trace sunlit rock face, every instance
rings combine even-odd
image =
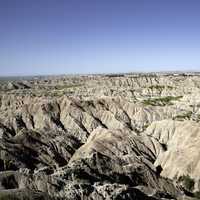
[[[198,74],[193,75],[153,74],[121,74],[117,75],[35,77],[24,80],[3,80],[0,87],[0,198],[14,199],[81,199],[85,200],[122,199],[189,199],[195,198],[195,192],[199,191],[200,169],[200,124],[200,78]]]

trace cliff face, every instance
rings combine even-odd
[[[199,122],[200,118],[200,76],[166,75],[125,75],[121,76],[98,76],[50,77],[19,81],[2,81],[0,95],[0,197],[24,199],[150,199],[172,199],[192,198],[194,192],[199,190],[200,168],[199,158],[200,130]],[[194,181],[192,188],[188,188],[183,182],[184,174]]]

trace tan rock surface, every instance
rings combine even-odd
[[[193,191],[199,191],[200,167],[199,159],[200,155],[199,145],[200,141],[200,78],[198,74],[193,75],[153,74],[122,74],[118,75],[59,76],[49,77],[39,77],[21,81],[17,80],[3,81],[0,87],[0,196],[12,195],[15,197],[35,199],[81,199],[85,200],[108,199],[187,199],[194,197]],[[195,188],[189,189],[178,179],[187,174],[195,183]]]

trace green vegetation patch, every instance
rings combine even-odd
[[[155,98],[147,99],[142,102],[144,105],[159,106],[173,105],[172,101],[173,103],[173,101],[177,101],[183,97],[181,96],[175,96],[177,97],[171,96],[166,96],[168,97]]]
[[[188,175],[184,175],[180,177],[179,176],[178,182],[183,184],[184,187],[189,191],[193,191],[194,189],[195,182],[194,179],[193,179]]]
[[[173,87],[171,86],[157,85],[152,85],[148,87],[150,88],[148,89],[152,89],[153,91],[153,89],[162,90],[166,88],[169,89],[173,89]]]
[[[69,85],[65,84],[67,85],[59,85],[55,86],[55,89],[58,90],[67,89],[71,88],[72,89],[77,88],[82,86],[84,85],[78,84]]]
[[[195,198],[200,199],[200,191],[198,191],[194,193],[194,197],[197,197]]]
[[[188,111],[188,112],[181,115],[176,115],[178,116],[173,117],[173,120],[180,120],[178,121],[189,120],[190,119],[192,115],[192,111]]]
[[[179,121],[189,120],[192,120],[198,122],[200,122],[200,114],[193,114],[193,112],[191,111],[189,111],[185,113],[180,115],[175,116],[171,119]]]

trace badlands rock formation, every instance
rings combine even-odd
[[[72,200],[135,199],[153,199],[195,199],[199,197],[200,183],[200,102],[200,76],[196,74],[124,74],[114,75],[38,77],[30,77],[18,79],[2,79],[0,89],[0,199],[29,199],[62,200],[67,199]]]

